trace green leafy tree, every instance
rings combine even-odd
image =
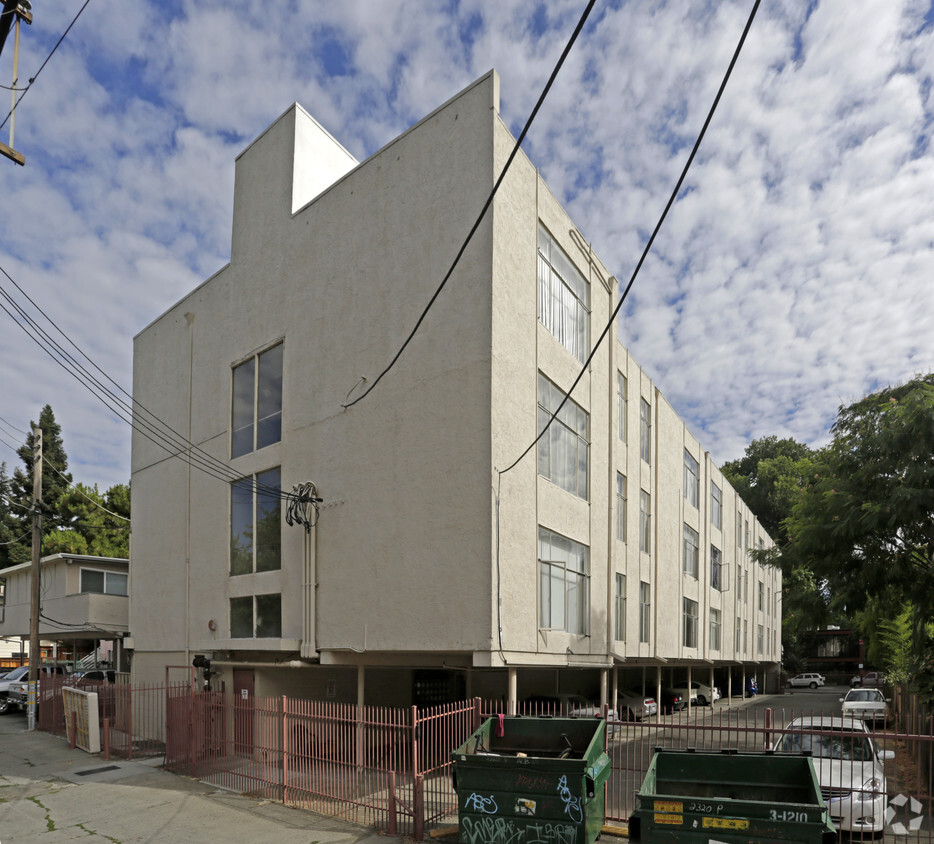
[[[826,586],[835,611],[855,617],[874,619],[873,627],[861,631],[870,641],[870,653],[876,653],[880,620],[895,624],[905,610],[911,608],[915,622],[913,635],[914,661],[920,677],[926,665],[934,665],[927,622],[934,612],[934,373],[897,387],[884,389],[840,410],[832,430],[833,440],[813,461],[808,482],[785,525],[790,538],[789,549],[796,559],[807,562]]]
[[[129,550],[129,486],[121,484],[116,485],[103,494],[99,492],[97,486],[89,487],[79,483],[67,491],[61,500],[61,514],[65,527],[45,535],[43,539],[43,554],[68,553],[116,557],[127,557]]]
[[[0,464],[0,569],[22,562],[30,558],[30,537],[28,533],[24,534],[21,521],[15,514],[16,505],[12,500],[12,481],[8,473],[6,462]]]

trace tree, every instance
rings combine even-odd
[[[14,511],[16,506],[12,499],[12,481],[8,473],[6,463],[0,463],[0,569],[22,562],[29,558],[29,535],[19,533],[22,529],[21,521],[15,517]]]
[[[751,442],[740,459],[726,463],[721,468],[724,475],[773,539],[775,546],[771,551],[753,553],[762,561],[782,566],[783,576],[782,611],[782,632],[783,660],[788,671],[803,669],[801,647],[804,634],[826,618],[827,602],[813,571],[807,563],[798,559],[789,549],[784,522],[791,514],[795,502],[806,482],[815,453],[810,447],[792,439],[769,436]]]
[[[897,387],[887,388],[841,409],[832,430],[833,440],[813,461],[808,483],[785,523],[789,536],[789,550],[796,559],[805,561],[826,584],[835,610],[875,620],[863,633],[872,640],[882,628],[890,651],[897,631],[904,640],[906,619],[913,620],[913,661],[917,678],[934,675],[927,667],[934,665],[931,634],[927,621],[934,611],[934,373]],[[871,641],[870,647],[882,650],[887,643]],[[907,664],[903,655],[896,657],[901,666]],[[934,683],[925,690],[930,696]]]
[[[96,485],[89,487],[79,483],[67,491],[61,502],[61,515],[65,525],[63,529],[46,534],[43,539],[43,554],[64,553],[85,554],[97,556],[127,557],[129,552],[129,486],[121,484],[116,485],[101,496]]]

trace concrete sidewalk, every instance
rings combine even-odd
[[[272,841],[283,844],[382,844],[398,841],[379,832],[266,801],[240,796],[160,769],[162,757],[138,761],[107,759],[70,748],[64,740],[41,732],[26,732],[26,716],[16,713],[0,717],[0,840],[1,844],[68,841],[97,842],[203,842]]]

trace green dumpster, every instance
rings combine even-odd
[[[761,752],[672,750],[657,749],[635,800],[635,809],[629,820],[629,839],[646,842],[759,842],[766,844],[791,841],[818,844],[835,843],[837,835],[822,797],[811,757]]]
[[[464,844],[488,844],[505,841],[515,844],[544,841],[558,841],[562,844],[591,844],[599,835],[604,822],[605,808],[604,786],[610,773],[610,759],[604,751],[605,720],[598,718],[517,717],[497,716],[486,720],[452,755],[460,840]]]

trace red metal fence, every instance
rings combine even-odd
[[[189,682],[154,686],[115,687],[101,696],[102,719],[107,717],[110,752],[124,755],[164,753],[166,768],[226,788],[421,840],[427,827],[457,823],[457,798],[452,784],[451,755],[488,716],[508,711],[505,703],[474,700],[421,709],[415,707],[398,709],[276,697],[260,698],[193,690]],[[768,750],[781,741],[793,719],[812,714],[773,707],[761,710],[724,703],[630,723],[609,718],[606,747],[613,769],[606,788],[606,820],[625,822],[633,810],[635,797],[657,747],[735,752]],[[898,719],[868,734],[884,758],[885,784],[873,783],[870,776],[855,785],[831,780],[823,790],[832,812],[839,809],[841,795],[852,787],[883,820],[885,842],[934,842],[934,807],[931,796],[934,737],[931,716],[909,698],[898,695],[893,703]],[[60,708],[60,684],[42,684],[39,727],[60,732],[64,721]],[[841,840],[857,841],[870,838],[870,828],[841,833]],[[823,722],[804,733],[818,740],[828,732]]]

